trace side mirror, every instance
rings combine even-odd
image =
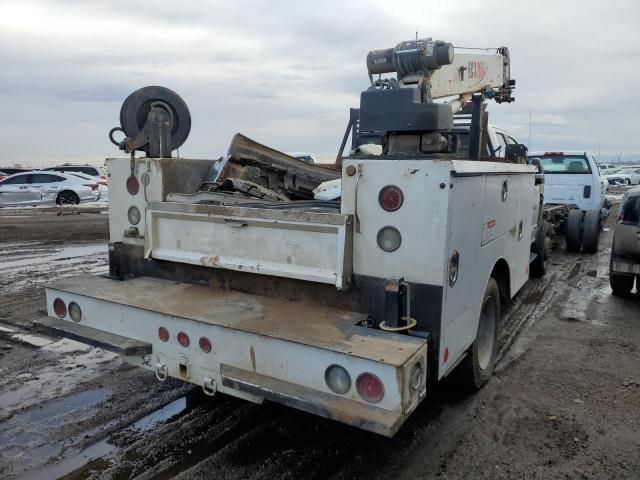
[[[526,163],[527,147],[523,144],[510,144],[506,146],[505,152],[505,156],[506,160],[516,163]]]

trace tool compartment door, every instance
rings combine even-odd
[[[333,284],[339,289],[346,288],[351,275],[352,261],[351,216],[337,213],[321,213],[293,210],[274,210],[253,208],[199,205],[160,202],[149,204],[146,218],[145,257],[184,263],[292,278],[323,283]]]

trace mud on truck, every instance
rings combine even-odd
[[[532,263],[545,261],[536,251],[541,197],[535,168],[515,154],[510,158],[484,157],[485,99],[508,103],[513,100],[508,49],[487,53],[454,50],[452,44],[428,38],[403,42],[392,48],[368,52],[369,87],[361,93],[359,109],[354,109],[336,163],[327,167],[308,164],[237,134],[226,156],[212,161],[172,157],[172,153],[186,140],[192,119],[180,96],[163,87],[145,87],[131,94],[121,107],[120,126],[110,132],[111,140],[130,156],[106,160],[110,177],[109,275],[69,278],[46,287],[48,316],[35,322],[44,330],[120,353],[124,361],[152,371],[161,382],[171,376],[200,386],[208,396],[219,392],[255,402],[272,401],[391,437],[438,381],[451,374],[467,390],[479,389],[491,376],[495,363],[501,303],[513,297],[528,280]],[[452,116],[466,104],[472,104],[467,156],[460,157]],[[333,185],[337,195],[315,198],[324,185]],[[343,153],[350,135],[352,148]]]

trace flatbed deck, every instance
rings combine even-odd
[[[355,325],[367,315],[329,307],[250,294],[218,288],[144,277],[121,281],[99,276],[84,276],[61,281],[47,287],[50,292],[65,292],[167,315],[203,322],[219,326],[346,354],[398,367],[403,365],[426,343],[426,339],[381,331]]]

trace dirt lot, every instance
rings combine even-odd
[[[531,281],[507,309],[502,325],[500,358],[495,378],[476,396],[459,396],[445,382],[432,392],[394,439],[387,439],[274,404],[255,405],[220,395],[212,399],[199,393],[199,389],[173,382],[159,383],[152,374],[120,364],[113,355],[64,340],[50,339],[30,331],[32,321],[45,313],[43,284],[59,278],[85,272],[106,272],[106,215],[80,215],[74,216],[0,217],[0,478],[130,478],[153,479],[178,478],[269,479],[277,478],[396,479],[436,478],[453,479],[637,479],[640,475],[640,294],[624,300],[611,296],[608,284],[608,258],[612,232],[603,233],[599,255],[577,255],[555,252],[546,278]]]

